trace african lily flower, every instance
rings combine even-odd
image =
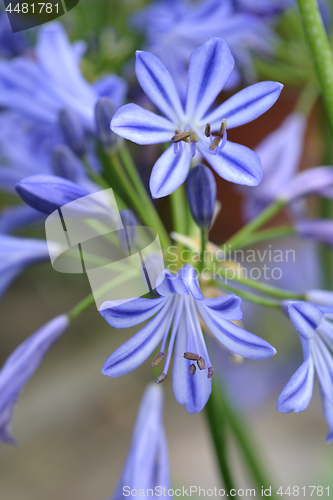
[[[137,298],[121,304],[106,302],[100,307],[100,313],[109,324],[116,328],[125,328],[137,325],[150,318],[153,318],[131,338],[116,350],[105,362],[102,373],[111,377],[123,375],[133,370],[143,363],[161,343],[160,350],[151,362],[154,368],[165,358],[164,370],[156,379],[157,383],[163,382],[167,376],[172,354],[174,351],[173,372],[173,389],[177,402],[184,405],[189,413],[201,412],[211,394],[211,377],[214,372],[207,350],[198,315],[215,338],[231,351],[242,356],[254,359],[265,359],[275,354],[275,349],[264,340],[241,328],[231,322],[242,317],[240,306],[242,300],[233,294],[206,300],[200,290],[195,271],[191,265],[187,264],[181,268],[176,276],[165,270],[165,279],[156,288],[161,297],[155,299]],[[167,350],[166,348],[170,327],[171,331]]]
[[[131,445],[126,462],[117,486],[110,500],[117,500],[129,495],[131,491],[140,496],[140,490],[147,493],[147,490],[152,490],[151,498],[170,496],[165,491],[169,491],[170,485],[169,464],[167,444],[163,421],[163,389],[151,383],[147,388],[143,396],[138,413],[133,433]]]
[[[259,157],[252,151],[246,147],[227,140],[227,130],[252,121],[270,108],[276,101],[283,86],[276,82],[261,82],[246,88],[239,92],[211,112],[210,108],[229,77],[234,65],[234,60],[225,39],[212,38],[192,53],[189,67],[185,106],[182,103],[171,75],[160,60],[148,52],[138,51],[136,57],[136,74],[141,87],[150,99],[166,117],[159,116],[135,104],[128,104],[118,109],[111,122],[111,128],[113,132],[138,144],[172,143],[154,165],[150,180],[150,190],[154,198],[166,196],[176,190],[185,180],[190,169],[191,159],[198,151],[220,176],[231,182],[253,186],[258,184],[263,176]]]
[[[320,385],[323,407],[323,411],[329,427],[329,433],[327,437],[328,442],[333,441],[333,359],[332,355],[333,351],[333,307],[325,306],[316,306],[307,302],[298,301],[285,303],[291,321],[293,325],[299,333],[303,351],[304,358],[304,362],[291,378],[279,396],[277,402],[277,410],[283,413],[289,413],[293,411],[297,413],[305,410],[308,406],[312,397],[314,374],[316,372]]]

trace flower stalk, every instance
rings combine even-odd
[[[331,133],[333,136],[333,59],[331,50],[327,35],[323,24],[317,0],[297,0],[304,29],[312,56],[316,72],[325,104],[327,114],[330,126]]]

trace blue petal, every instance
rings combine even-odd
[[[314,368],[312,359],[310,357],[304,361],[300,367],[291,378],[277,399],[277,410],[282,413],[288,413],[295,411],[296,413],[304,411],[309,405],[312,395],[313,388]]]
[[[189,374],[189,369],[190,361],[185,359],[183,356],[187,349],[186,317],[183,311],[177,334],[174,352],[174,357],[172,379],[174,395],[178,403],[185,406],[186,410],[191,414],[200,412],[206,404],[209,398],[211,391],[211,378],[207,378],[207,368],[203,370],[197,369],[194,375]]]
[[[143,51],[137,51],[135,69],[138,80],[143,90],[152,102],[171,120],[177,123],[183,118],[183,110],[181,102],[173,80],[169,72],[161,61],[151,53]]]
[[[223,296],[214,298],[206,299],[202,300],[202,304],[203,304],[210,309],[219,317],[226,320],[232,320],[232,321],[241,319],[243,315],[241,309],[241,299],[232,293],[224,297]]]
[[[126,95],[128,90],[128,86],[126,80],[116,75],[106,75],[101,78],[93,83],[94,88],[101,97],[109,97],[112,101],[115,107],[117,108],[122,105],[125,100]]]
[[[227,100],[202,120],[202,122],[211,123],[211,130],[218,130],[223,119],[227,119],[227,125],[228,129],[234,128],[247,123],[257,118],[267,111],[277,100],[284,85],[273,81],[266,81],[257,83],[242,90]]]
[[[266,359],[274,355],[276,351],[269,343],[257,336],[239,327],[233,323],[227,320],[221,319],[220,315],[199,302],[197,302],[196,305],[199,313],[203,321],[208,329],[216,338],[220,342],[231,351],[244,357],[254,359]]]
[[[329,432],[326,439],[327,443],[329,443],[333,441],[333,405],[325,396],[323,392],[324,391],[321,391],[322,401],[322,405],[324,416],[327,422],[329,428]]]
[[[164,273],[164,278],[162,282],[156,288],[159,294],[166,296],[173,294],[188,295],[188,291],[186,287],[180,274],[174,275],[169,271],[167,269]]]
[[[311,343],[312,351],[312,356],[317,375],[319,380],[322,391],[329,400],[333,405],[333,359],[331,354],[327,347],[318,335],[314,342]]]
[[[227,140],[225,147],[217,154],[213,154],[200,144],[197,145],[200,152],[216,172],[220,176],[226,180],[234,183],[251,186],[255,186],[259,184],[263,176],[260,158],[259,159],[258,155],[248,148],[242,145],[228,141]]]
[[[42,327],[22,343],[9,357],[3,366],[0,372],[0,422],[2,427],[8,428],[9,423],[8,419],[12,416],[13,405],[23,387],[35,372],[46,353],[50,348],[67,329],[69,322],[67,315],[62,315],[53,319]]]
[[[169,142],[174,134],[174,125],[168,120],[158,115],[135,104],[126,104],[117,111],[111,121],[111,130],[119,136],[141,145],[146,144],[151,144]]]
[[[175,191],[185,180],[188,174],[190,168],[191,158],[185,147],[182,153],[174,153],[173,144],[164,152],[154,165],[150,179],[150,189],[153,198],[160,198],[168,195]]]
[[[188,264],[186,264],[180,269],[179,274],[180,274],[185,285],[194,298],[198,300],[204,300],[204,297],[201,292],[198,281],[197,273],[196,269],[194,269],[192,265]]]
[[[132,371],[142,364],[153,352],[162,339],[169,320],[170,308],[172,304],[169,300],[160,311],[141,329],[109,356],[102,369],[102,373],[110,377],[117,377],[123,375]]]
[[[298,301],[294,302],[288,302],[288,311],[290,319],[293,325],[300,335],[306,340],[311,339],[315,335],[315,331],[318,326],[322,321],[324,317],[323,313],[319,308],[314,305],[304,301]]]
[[[9,233],[13,232],[22,227],[25,227],[36,222],[42,221],[45,217],[41,213],[34,209],[26,205],[15,206],[5,207],[0,213],[0,233]]]
[[[188,82],[186,100],[186,114],[190,122],[192,119],[200,120],[209,108],[223,88],[231,73],[234,66],[234,59],[231,54],[228,44],[225,40],[217,38],[212,38],[202,45],[191,55],[188,73]]]
[[[165,300],[163,296],[162,298],[155,299],[137,298],[117,306],[113,306],[111,302],[104,302],[99,311],[101,315],[107,322],[111,326],[115,328],[128,328],[137,325],[150,318],[162,308]]]

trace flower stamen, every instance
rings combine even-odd
[[[167,374],[163,373],[161,373],[155,380],[155,381],[157,384],[161,383],[167,378]]]
[[[163,360],[165,356],[164,352],[161,351],[157,353],[153,359],[151,366],[154,368]]]
[[[198,354],[193,353],[189,352],[185,352],[183,356],[184,358],[189,360],[198,361],[200,357]]]
[[[202,357],[200,357],[197,362],[198,367],[201,371],[202,370],[206,368],[206,364],[204,358]]]
[[[195,364],[191,364],[189,367],[189,373],[190,375],[194,375],[196,371],[196,367]]]

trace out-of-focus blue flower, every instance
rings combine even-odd
[[[320,306],[328,306],[333,307],[333,293],[332,291],[322,290],[308,290],[306,293],[306,299],[307,301]]]
[[[176,84],[181,97],[185,97],[186,81],[186,73],[191,54],[202,44],[212,37],[224,38],[228,43],[236,62],[234,69],[224,88],[233,88],[240,83],[242,74],[247,81],[253,82],[255,75],[255,69],[253,63],[253,53],[270,54],[274,49],[275,37],[271,28],[261,17],[245,11],[241,12],[234,8],[233,2],[229,0],[204,0],[195,3],[185,0],[175,1],[161,0],[157,0],[133,16],[133,24],[143,31],[148,40],[148,50],[158,57],[168,68]]]
[[[19,237],[0,234],[0,296],[4,293],[6,289],[15,278],[18,275],[28,266],[35,263],[49,259],[49,253],[46,241],[42,240]]]
[[[146,492],[151,489],[154,493],[151,498],[166,497],[170,498],[167,493],[170,487],[169,461],[167,443],[163,420],[163,392],[162,388],[151,383],[147,388],[144,394],[139,408],[133,433],[131,445],[126,462],[117,486],[110,500],[118,500],[124,498],[134,488],[138,493],[141,489]],[[160,494],[155,496],[155,492]]]
[[[102,95],[110,96],[117,107],[122,104],[127,90],[126,82],[120,77],[113,75],[106,76],[93,84],[89,84],[82,76],[79,65],[81,57],[85,47],[82,42],[70,43],[64,29],[60,23],[54,22],[41,27],[38,32],[37,43],[35,49],[34,58],[22,56],[9,61],[0,61],[0,104],[4,107],[17,111],[21,116],[27,117],[33,121],[39,123],[57,124],[59,112],[65,107],[70,107],[79,115],[86,129],[93,132],[95,127],[94,110],[97,101]]]
[[[281,12],[287,8],[295,4],[295,0],[234,0],[235,9],[238,10],[249,12],[256,15],[265,16],[270,16],[275,15]]]
[[[290,181],[276,196],[287,204],[289,204],[306,196],[313,195],[321,196],[329,198],[333,198],[333,167],[329,166],[324,166],[320,167],[317,167],[305,170],[295,175]]]
[[[173,390],[178,403],[184,405],[189,413],[201,412],[211,393],[211,377],[214,371],[210,361],[198,316],[217,340],[234,353],[253,359],[267,359],[276,353],[275,349],[264,340],[241,328],[232,322],[243,317],[240,308],[241,300],[233,294],[206,300],[201,293],[194,268],[188,264],[183,266],[176,276],[165,270],[165,279],[156,289],[162,297],[155,299],[137,298],[123,304],[117,305],[107,301],[100,307],[100,313],[110,325],[116,328],[125,328],[137,325],[150,318],[153,318],[131,338],[115,351],[105,362],[102,373],[111,377],[116,377],[132,371],[144,362],[162,342],[160,350],[151,364],[156,367],[165,357],[166,345],[170,328],[171,332],[163,373],[156,380],[157,384],[164,381],[167,375],[175,343],[173,367]]]
[[[57,176],[38,174],[24,179],[16,185],[16,191],[27,204],[39,211],[48,214],[77,199],[91,194],[91,191],[71,181]]]
[[[67,144],[74,153],[80,157],[86,154],[86,142],[85,131],[81,119],[74,109],[66,107],[60,111],[59,116],[59,123],[62,131],[64,135],[65,140]]]
[[[333,354],[333,307],[322,306],[318,307],[307,302],[298,301],[300,302],[288,302],[283,305],[288,309],[288,313],[292,323],[299,334],[303,350],[304,362],[291,378],[279,396],[277,402],[277,410],[283,413],[289,413],[293,411],[297,413],[305,410],[309,404],[312,396],[314,373],[316,372],[319,380],[323,403],[324,414],[329,426],[329,434],[326,439],[329,443],[333,438]]]
[[[9,58],[15,57],[25,53],[28,49],[29,46],[25,37],[23,33],[19,32],[17,33],[13,33],[8,17],[7,13],[3,12],[0,6],[0,56],[4,57]]]
[[[333,247],[333,221],[328,219],[304,219],[295,221],[295,227],[297,234],[303,238],[309,239],[318,242],[322,242],[327,244]]]
[[[249,220],[255,216],[276,198],[279,193],[283,191],[295,175],[298,169],[303,150],[305,132],[307,123],[304,115],[294,112],[287,117],[279,127],[265,138],[255,149],[261,160],[263,171],[263,178],[261,182],[258,186],[249,188],[245,187],[239,188],[245,196],[245,201],[243,211],[245,220]],[[291,206],[294,213],[299,213],[300,206],[295,204]]]
[[[188,83],[185,108],[181,102],[171,75],[159,59],[147,52],[137,52],[136,63],[136,74],[141,87],[150,99],[166,117],[165,118],[134,104],[128,104],[120,108],[113,117],[110,128],[120,136],[140,144],[152,144],[171,141],[173,143],[162,155],[154,165],[150,180],[150,189],[154,198],[166,196],[176,190],[185,180],[189,172],[191,157],[195,155],[197,149],[219,175],[227,180],[238,184],[257,185],[263,176],[259,157],[252,151],[241,145],[227,141],[227,128],[233,128],[251,121],[265,112],[275,103],[283,86],[276,82],[262,82],[251,86],[242,90],[212,111],[209,110],[228,78],[233,67],[234,61],[227,44],[223,39],[212,38],[192,54],[188,72]],[[220,136],[213,136],[214,131]]]
[[[46,324],[25,340],[9,357],[3,366],[0,372],[0,439],[6,443],[11,444],[16,444],[11,435],[11,421],[17,400],[22,389],[34,373],[47,352],[50,348],[66,330],[69,324],[69,319],[67,315],[62,315],[55,318]]]
[[[209,168],[203,164],[199,164],[190,171],[186,184],[187,195],[192,217],[201,229],[209,228],[213,217],[216,200],[216,182],[213,174]]]

